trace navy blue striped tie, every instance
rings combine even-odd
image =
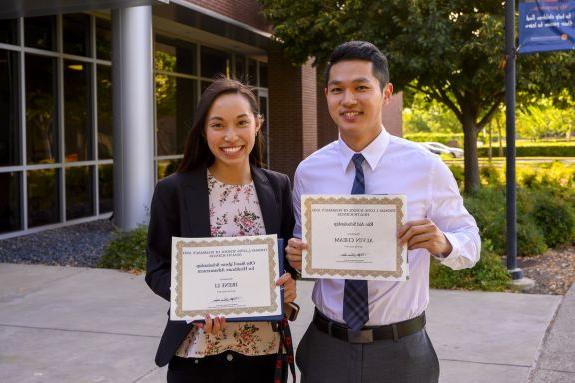
[[[369,319],[368,293],[367,280],[345,280],[344,296],[343,303],[343,318],[348,326],[355,331],[360,330]],[[362,164],[365,159],[362,154],[357,153],[353,155],[352,160],[355,166],[355,177],[352,189],[351,194],[365,194],[365,185]]]

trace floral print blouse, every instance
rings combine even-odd
[[[260,207],[254,184],[238,185],[224,184],[211,175],[208,169],[209,212],[210,216],[211,237],[226,237],[250,235],[262,235],[266,233]],[[279,333],[273,331],[270,322],[228,322],[220,335],[205,334],[203,330],[195,326],[187,336],[177,350],[176,355],[180,357],[187,357],[200,358],[205,356],[214,355],[227,351],[234,351],[246,355],[264,355],[276,353],[279,347],[280,338]]]

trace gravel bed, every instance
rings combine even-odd
[[[532,257],[524,257],[518,259],[518,265],[523,271],[525,276],[536,281],[536,285],[526,293],[541,294],[565,295],[573,283],[575,283],[575,245],[565,246],[549,250],[542,254]]]
[[[8,239],[0,240],[0,262],[13,263],[95,267],[103,252],[103,248],[111,238],[114,232],[114,225],[108,220],[100,220],[87,223],[79,224]]]

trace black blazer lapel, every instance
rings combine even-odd
[[[278,198],[267,177],[262,170],[252,165],[251,170],[253,179],[261,210],[265,228],[267,234],[279,233],[280,228],[279,221],[278,208],[280,205]]]
[[[187,237],[210,237],[209,198],[207,179],[207,168],[204,166],[186,174],[186,179],[182,186],[184,204],[185,208],[183,213],[184,215],[182,220],[183,224],[182,236]]]

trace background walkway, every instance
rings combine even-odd
[[[165,382],[165,369],[158,369],[152,361],[166,317],[168,303],[153,294],[144,283],[143,277],[111,270],[0,263],[0,381],[4,383],[52,382],[65,383],[91,382],[146,383]],[[441,363],[441,383],[503,382],[514,383],[535,382],[575,382],[575,293],[573,287],[561,306],[562,296],[467,292],[432,290],[428,317],[428,330],[437,350]],[[301,338],[311,318],[313,307],[310,299],[312,282],[300,282],[298,290],[302,313],[292,328],[296,342]],[[550,323],[554,323],[545,342],[544,338]]]

